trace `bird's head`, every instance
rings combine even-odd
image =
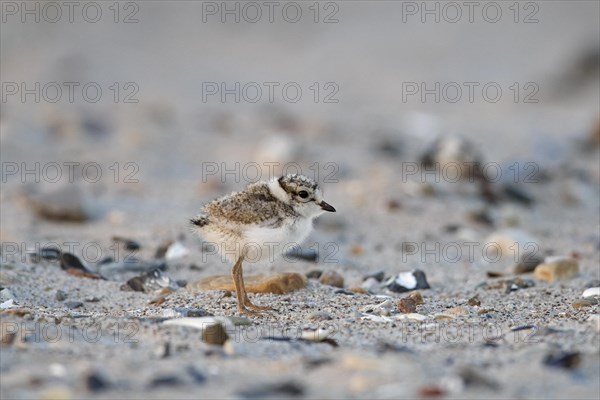
[[[293,207],[299,214],[308,218],[314,218],[326,211],[335,212],[335,208],[323,200],[322,192],[315,181],[303,175],[293,174],[289,174],[276,179],[269,181],[269,187],[272,194],[280,200]]]

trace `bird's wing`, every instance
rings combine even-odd
[[[252,225],[250,224],[273,224],[285,216],[280,203],[273,197],[265,193],[244,191],[216,200],[206,205],[205,209],[211,217],[217,218],[227,222]]]

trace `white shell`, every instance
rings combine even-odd
[[[190,254],[189,250],[181,243],[179,242],[175,242],[169,246],[165,254],[165,259],[168,260],[172,260],[180,258],[184,258]]]
[[[423,321],[427,319],[428,318],[424,315],[416,313],[409,313],[407,314],[400,314],[395,317],[395,319],[400,320],[406,320]]]
[[[14,300],[15,299],[10,299],[0,304],[0,309],[6,309],[10,308],[15,307]]]
[[[384,316],[380,316],[368,314],[361,316],[362,321],[363,320],[369,320],[377,322],[392,322],[393,320],[392,318]]]
[[[586,298],[591,297],[600,297],[600,287],[593,287],[587,289],[583,292],[582,297]]]
[[[389,299],[377,305],[369,305],[361,307],[360,311],[371,314],[375,314],[381,316],[389,316],[394,307],[393,301]]]
[[[408,272],[404,272],[400,273],[394,278],[396,283],[399,285],[408,289],[414,289],[417,285],[417,281],[412,271]]]
[[[326,339],[333,333],[333,329],[320,328],[316,330],[306,330],[302,332],[301,338],[305,340],[316,342],[320,342]]]
[[[217,324],[221,324],[229,336],[230,335],[235,333],[235,327],[232,321],[225,317],[212,317],[208,316],[206,317],[192,317],[176,318],[168,320],[163,322],[164,325],[179,326],[183,326],[198,329],[202,331],[209,327],[213,326]]]

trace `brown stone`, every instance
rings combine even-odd
[[[219,323],[213,325],[207,326],[202,332],[202,339],[205,343],[213,345],[223,345],[228,338],[228,336],[223,326]]]
[[[471,297],[473,298],[468,299],[468,305],[473,306],[480,306],[481,304],[481,302],[478,296]]]
[[[424,304],[424,301],[422,296],[420,292],[416,291],[415,291],[408,295],[408,298],[413,300],[414,301],[416,305],[420,305]]]
[[[594,299],[582,299],[584,300],[579,300],[574,302],[572,305],[573,308],[578,309],[590,307],[595,305],[598,304],[598,301]]]
[[[149,304],[158,305],[163,304],[166,300],[166,298],[164,297],[157,297],[159,298],[151,299],[149,302]]]
[[[253,293],[263,293],[284,294],[289,293],[302,288],[306,286],[306,278],[298,273],[280,273],[273,275],[261,275],[245,276],[244,280],[246,291]],[[210,276],[196,282],[189,283],[186,287],[189,292],[199,292],[213,290],[219,290],[235,292],[235,287],[232,279],[230,275],[220,275],[216,276]]]
[[[356,244],[351,247],[351,254],[355,256],[359,256],[363,255],[364,251],[364,248],[360,245]]]
[[[403,298],[398,301],[397,306],[398,310],[402,313],[408,314],[409,313],[414,313],[416,310],[416,302],[412,299],[409,297],[405,298]]]
[[[348,290],[354,293],[361,294],[369,294],[369,292],[365,289],[361,287],[353,287]]]
[[[454,307],[447,310],[446,313],[455,316],[459,316],[466,315],[469,313],[467,309],[461,306],[456,306],[458,307]]]
[[[569,279],[578,274],[578,261],[569,257],[548,257],[544,262],[536,267],[534,273],[536,279],[548,282],[552,282]]]
[[[7,309],[0,311],[0,315],[9,315],[13,316],[22,317],[26,315],[31,314],[31,311],[27,309],[23,308],[9,308],[11,309]]]
[[[67,271],[66,272],[71,275],[82,278],[96,279],[100,279],[100,276],[93,273],[87,271],[83,271],[79,269],[73,268],[69,268],[65,270]]]
[[[332,270],[327,270],[329,271],[324,271],[319,279],[319,283],[326,285],[342,288],[344,287],[344,278],[338,273]]]

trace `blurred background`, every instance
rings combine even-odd
[[[314,233],[317,240],[337,240],[344,249],[361,242],[375,260],[395,260],[398,242],[431,238],[431,234],[472,214],[490,213],[494,226],[525,225],[550,241],[570,240],[598,245],[599,39],[598,1],[476,2],[471,6],[453,2],[354,1],[350,2],[282,2],[273,7],[263,2],[78,2],[71,8],[56,2],[32,2],[2,2],[1,47],[2,112],[0,117],[2,172],[2,241],[107,240],[117,233],[153,242],[188,234],[188,220],[206,200],[243,187],[254,179],[297,170],[320,181],[330,202],[339,210]],[[478,160],[500,168],[501,177],[494,180],[492,201],[477,184],[449,182],[441,176],[425,178],[415,170],[427,155],[436,162]],[[514,185],[508,192],[500,186],[504,181]],[[566,234],[560,237],[550,234],[557,228]],[[448,145],[439,138],[456,138]]]

